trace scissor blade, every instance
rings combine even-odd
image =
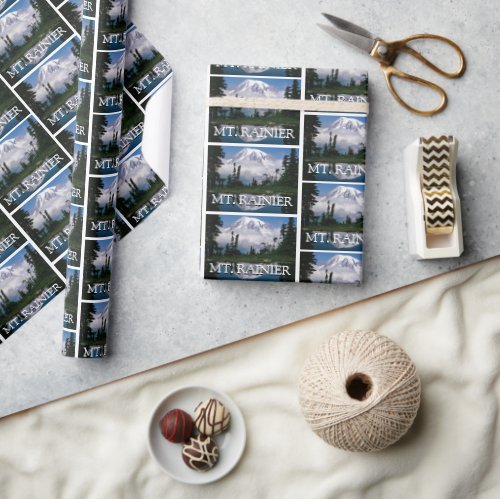
[[[375,40],[372,34],[366,30],[350,22],[329,14],[323,13],[323,16],[332,23],[333,27],[326,27],[322,25],[318,25],[321,27],[331,35],[336,37],[353,46],[369,54],[374,46]]]

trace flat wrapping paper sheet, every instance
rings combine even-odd
[[[228,343],[457,268],[499,254],[500,233],[496,228],[500,215],[499,190],[500,156],[498,79],[500,31],[484,22],[497,16],[495,3],[483,3],[478,10],[476,0],[455,0],[453,9],[432,0],[390,2],[390,8],[378,9],[345,1],[338,4],[344,17],[389,40],[420,31],[445,35],[460,43],[470,64],[461,79],[449,80],[420,71],[418,64],[411,69],[445,87],[450,99],[446,111],[429,119],[413,116],[396,103],[389,92],[376,62],[327,35],[315,24],[323,22],[321,11],[335,11],[321,0],[294,2],[290,0],[232,0],[230,9],[227,1],[143,0],[130,2],[131,18],[175,68],[171,171],[168,203],[115,246],[113,300],[110,317],[110,355],[105,359],[79,361],[61,356],[61,323],[65,298],[62,293],[0,346],[0,416]],[[229,64],[257,64],[261,66],[366,68],[370,76],[370,116],[366,170],[363,280],[362,286],[288,283],[243,283],[202,279],[199,274],[200,252],[200,220],[207,95],[207,66],[215,62]],[[458,187],[462,202],[465,252],[460,259],[418,261],[409,255],[406,227],[403,163],[403,149],[421,135],[449,133],[459,138],[458,165]],[[148,105],[146,118],[161,119],[161,106]],[[164,134],[156,142],[166,143]],[[151,128],[146,122],[145,137]]]
[[[0,496],[4,499],[30,498],[45,499],[149,499],[153,498],[192,499],[474,499],[498,499],[500,495],[500,372],[500,257],[490,261],[336,311],[330,312],[232,345],[144,373],[0,420]],[[312,432],[300,414],[297,386],[300,370],[307,356],[334,332],[350,328],[374,328],[399,343],[415,361],[422,384],[422,404],[413,426],[400,442],[376,454],[350,453],[331,448]],[[241,409],[247,426],[247,445],[241,461],[232,473],[217,483],[202,486],[185,485],[168,478],[147,453],[146,436],[149,417],[158,400],[179,386],[200,384],[227,392]]]
[[[101,0],[102,33],[95,33],[96,2],[85,2],[82,21],[82,1],[17,0],[1,3],[0,19],[0,232],[0,343],[5,341],[64,288],[70,231],[71,243],[62,351],[65,355],[100,356],[104,354],[109,306],[109,280],[114,230],[121,239],[148,216],[167,197],[168,147],[159,165],[149,164],[143,156],[145,110],[151,99],[160,99],[165,117],[170,118],[169,84],[172,74],[169,64],[133,25],[127,26],[127,2],[122,0]],[[96,60],[97,88],[95,96],[91,81],[94,56]],[[79,323],[86,335],[78,352],[79,336],[74,333]],[[84,259],[86,264],[81,284],[79,264]],[[75,115],[79,103],[83,110],[78,125]],[[83,250],[81,235],[85,227],[88,240]],[[169,128],[163,127],[164,143],[168,145]],[[95,101],[93,119],[90,123],[89,104]],[[95,145],[91,152],[84,143],[88,138]],[[162,129],[163,123],[156,121],[155,126]],[[81,299],[93,302],[81,305]],[[94,37],[99,44],[93,49]]]

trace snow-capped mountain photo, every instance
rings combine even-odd
[[[318,135],[314,138],[314,142],[321,147],[329,144],[334,141],[335,149],[340,152],[345,153],[350,149],[355,153],[359,151],[366,142],[366,123],[364,119],[343,117],[326,117],[322,116],[321,121],[323,126],[319,130]]]
[[[328,209],[332,210],[333,205],[333,218],[339,222],[344,222],[347,217],[355,219],[362,215],[364,208],[364,193],[361,187],[353,187],[345,185],[340,185],[333,187],[327,184],[322,184],[318,186],[319,195],[316,203],[313,208],[314,213],[320,216],[328,211]]]
[[[25,250],[21,250],[18,254],[9,261],[4,267],[0,268],[0,288],[9,300],[16,301],[21,298],[21,293],[26,293],[29,289],[31,284],[34,280],[36,278],[34,266],[25,259]]]
[[[243,184],[251,184],[254,179],[258,183],[270,179],[275,178],[280,175],[282,160],[281,151],[283,155],[289,153],[288,149],[279,150],[273,149],[271,150],[263,148],[247,148],[235,149],[234,154],[232,149],[226,148],[226,154],[233,153],[231,156],[225,158],[222,166],[219,170],[219,175],[224,178],[232,175],[235,168],[241,167],[240,179]],[[269,152],[273,151],[274,155]]]
[[[293,67],[280,67],[237,65],[238,66],[231,65],[211,65],[211,73],[214,75],[218,75],[223,74],[229,76],[246,76],[259,78],[271,76],[276,77],[301,77],[301,68]]]
[[[130,195],[132,188],[131,181],[141,190],[145,190],[149,188],[150,182],[156,180],[156,175],[155,173],[144,159],[141,154],[129,158],[120,165],[118,181],[118,196],[121,198],[126,198]]]
[[[0,165],[6,166],[11,173],[17,173],[21,171],[26,163],[37,147],[37,140],[27,131],[27,121],[12,133],[8,139],[0,143]],[[5,168],[0,167],[0,179],[2,179],[6,174]]]
[[[249,74],[257,74],[262,73],[268,70],[271,67],[261,66],[240,66],[243,71]]]
[[[221,229],[221,234],[217,237],[217,242],[219,246],[223,247],[227,244],[231,243],[232,237],[238,236],[238,247],[241,252],[248,252],[252,246],[257,251],[263,248],[272,246],[279,239],[280,233],[280,225],[267,222],[260,218],[254,217],[248,217],[242,216]],[[283,223],[287,220],[283,218]]]
[[[57,57],[46,62],[37,72],[36,78],[32,84],[33,89],[35,92],[37,101],[43,103],[48,99],[52,92],[57,93],[62,93],[72,84],[77,74],[77,58],[70,50],[66,50],[65,53],[61,54]]]
[[[20,3],[18,8],[8,13],[0,19],[0,54],[4,53],[10,43],[17,46],[23,45],[26,41],[25,36],[33,30],[40,22],[40,13],[33,7],[31,3],[25,1]]]
[[[332,257],[330,253],[316,253],[317,263],[314,271],[309,278],[313,282],[361,283],[362,273],[362,264],[359,258],[345,254],[336,254]]]
[[[43,227],[47,220],[47,216],[56,221],[61,219],[68,214],[70,208],[71,182],[67,175],[63,179],[46,188],[36,196],[36,200],[31,210],[30,215],[33,223],[33,227],[38,230]]]
[[[296,223],[294,218],[290,217],[243,215],[214,215],[208,214],[205,236],[205,263],[206,275],[218,279],[240,279],[281,280],[293,281],[296,255]]]
[[[228,88],[225,92],[226,96],[244,98],[264,98],[275,99],[284,98],[285,92],[283,85],[281,84],[281,88],[268,82],[256,79],[248,79],[241,81],[241,79],[233,79],[240,82],[236,86],[228,85]],[[227,82],[230,79],[226,79]]]

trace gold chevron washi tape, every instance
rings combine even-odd
[[[433,136],[420,138],[423,152],[422,157],[421,186],[424,205],[424,214],[426,233],[436,235],[452,234],[455,223],[455,205],[452,191],[451,176],[450,144],[454,137],[444,136]]]

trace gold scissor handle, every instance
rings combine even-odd
[[[415,76],[408,74],[397,69],[392,66],[387,66],[381,65],[382,69],[384,73],[387,85],[392,95],[403,107],[412,112],[421,116],[431,116],[440,112],[446,108],[448,100],[446,92],[441,87],[434,83]],[[441,100],[438,106],[429,110],[425,110],[414,108],[401,98],[394,88],[391,79],[394,77],[399,78],[431,89],[439,94],[441,98]]]
[[[462,76],[466,67],[465,57],[459,46],[451,40],[443,36],[430,34],[416,34],[403,39],[390,42],[386,42],[378,38],[372,50],[371,55],[380,63],[384,73],[388,87],[391,93],[401,105],[412,112],[424,116],[431,116],[444,110],[447,104],[447,96],[443,89],[437,85],[429,81],[403,72],[393,67],[392,64],[400,52],[404,52],[412,56],[431,69],[439,74],[448,78],[456,78]],[[393,86],[391,80],[394,76],[431,89],[437,92],[441,98],[441,102],[436,108],[429,110],[420,110],[413,107],[408,104],[398,95]],[[457,53],[459,60],[459,67],[454,71],[446,71],[438,67],[419,52],[407,44],[417,39],[431,39],[440,41],[450,46]]]

